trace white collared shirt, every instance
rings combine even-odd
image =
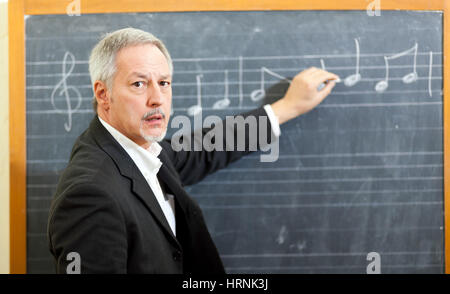
[[[132,159],[146,180],[155,196],[165,216],[174,235],[176,235],[176,227],[174,202],[173,195],[163,193],[161,186],[157,178],[157,174],[162,164],[162,163],[158,157],[162,149],[162,148],[157,142],[153,142],[148,149],[145,149],[135,143],[99,117],[99,119],[102,124],[114,138],[124,149]]]

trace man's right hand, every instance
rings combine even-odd
[[[271,105],[274,112],[278,119],[280,124],[310,111],[323,101],[330,93],[335,84],[334,80],[340,79],[337,75],[315,67],[311,67],[301,72],[294,77],[284,97],[275,102]],[[327,82],[325,87],[318,91],[318,87],[325,82]]]

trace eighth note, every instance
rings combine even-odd
[[[432,97],[432,87],[431,83],[432,77],[433,57],[433,53],[431,50],[429,53],[429,71],[428,84],[428,88],[429,96]]]
[[[418,76],[416,70],[416,60],[418,48],[418,44],[416,42],[415,45],[411,48],[407,50],[397,54],[388,57],[384,55],[386,73],[385,76],[384,80],[378,82],[375,87],[375,91],[379,93],[383,92],[388,88],[389,84],[389,60],[393,60],[398,58],[409,54],[414,51],[413,67],[413,71],[411,73],[404,75],[402,79],[403,83],[408,84],[413,82],[417,80]]]
[[[228,76],[228,70],[225,70],[225,78],[224,82],[225,86],[225,91],[224,98],[218,101],[213,105],[213,109],[223,109],[230,105],[230,101],[228,97],[229,93]]]
[[[67,113],[68,118],[66,123],[64,123],[64,127],[67,132],[71,131],[72,123],[72,113],[73,113],[80,108],[82,101],[81,95],[77,88],[70,86],[68,88],[66,81],[71,74],[74,68],[75,64],[75,58],[73,54],[69,52],[66,52],[63,59],[62,66],[62,79],[55,87],[52,92],[51,97],[51,103],[54,109],[61,113]],[[55,103],[55,94],[58,93],[57,95],[65,98],[66,106],[67,109],[62,110],[57,107]],[[75,93],[77,101],[77,105],[72,109],[71,98],[69,94],[70,90]],[[67,64],[71,67],[66,71]]]
[[[284,81],[291,83],[291,80],[276,73],[270,70],[265,67],[262,67],[261,70],[261,80],[260,89],[252,91],[251,96],[251,100],[254,101],[258,101],[265,97],[265,93],[266,95],[265,89],[265,85],[264,74],[265,72]]]
[[[201,113],[202,109],[201,102],[202,97],[201,96],[201,78],[204,76],[201,74],[196,76],[197,86],[197,104],[190,107],[189,107],[187,111],[189,116],[194,116],[200,113]]]
[[[317,87],[317,90],[320,91],[330,82],[328,81],[326,81],[324,82]],[[321,66],[322,70],[326,70],[325,64],[323,59],[320,59]],[[331,80],[334,81],[336,83],[341,83],[341,82],[340,78],[339,78],[335,80]]]
[[[356,70],[355,74],[353,74],[345,78],[344,83],[347,87],[350,87],[354,85],[360,81],[361,80],[361,76],[359,72],[360,51],[358,40],[355,37],[354,42],[355,40],[356,52]]]

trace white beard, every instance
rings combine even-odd
[[[155,142],[159,142],[163,140],[166,134],[167,130],[166,128],[164,131],[163,130],[159,136],[145,135],[144,131],[141,124],[140,131],[141,135],[147,142],[151,143]]]

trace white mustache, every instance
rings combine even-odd
[[[146,120],[149,117],[156,114],[161,114],[163,119],[165,119],[166,116],[165,115],[163,111],[159,108],[151,110],[149,112],[145,113],[143,117],[142,116],[142,120]]]

